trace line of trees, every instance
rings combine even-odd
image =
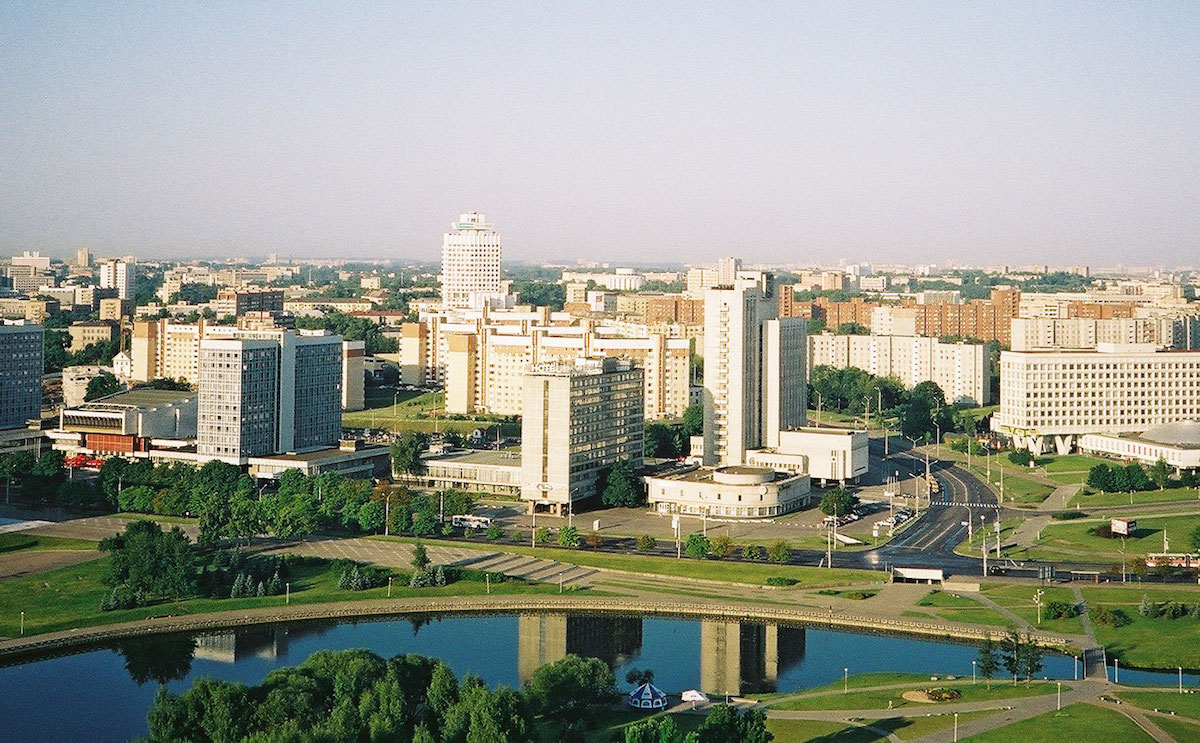
[[[989,637],[980,645],[976,665],[979,674],[987,680],[989,689],[992,679],[1002,667],[1012,676],[1014,685],[1022,675],[1028,681],[1043,669],[1044,653],[1027,632],[1023,637],[1015,630],[1010,630],[998,644]]]
[[[813,368],[809,384],[809,406],[853,416],[863,415],[868,409],[875,415],[880,413],[879,406],[881,402],[883,416],[899,419],[900,433],[911,438],[930,438],[939,431],[944,434],[960,431],[972,433],[979,431],[980,422],[969,416],[960,414],[960,406],[948,403],[943,390],[935,382],[927,381],[918,384],[908,392],[899,380],[889,377],[878,377],[856,367],[836,368],[824,365],[819,365]]]

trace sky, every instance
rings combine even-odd
[[[1200,2],[986,2],[484,3],[58,2],[9,0],[0,5],[0,254],[32,248],[63,257],[84,246],[97,255],[156,257],[282,256],[435,259],[444,233],[461,211],[482,211],[503,235],[507,259],[701,263],[729,254],[754,262],[1160,265],[1200,264]]]

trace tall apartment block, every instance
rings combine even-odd
[[[0,320],[0,430],[24,427],[28,420],[40,417],[42,397],[43,352],[43,326],[20,323],[11,324]]]
[[[774,294],[773,277],[767,273],[742,271],[731,284],[708,289],[705,293],[704,464],[709,465],[745,465],[747,450],[779,447],[779,432],[804,426],[806,418],[806,371],[805,366],[806,322],[798,318],[778,318],[778,301]]]
[[[100,288],[117,288],[119,298],[125,300],[133,300],[135,289],[134,284],[136,273],[136,263],[130,260],[116,259],[109,259],[100,264]]]
[[[460,214],[460,220],[452,224],[452,232],[444,234],[442,252],[441,276],[442,302],[443,309],[460,308],[477,308],[489,305],[505,296],[501,275],[501,238],[484,219],[484,215],[474,212]]]
[[[336,446],[341,430],[342,336],[284,331],[233,331],[200,340],[199,349],[197,452],[201,455],[237,464],[245,464],[249,458],[285,452],[305,452]]]
[[[535,365],[525,377],[522,430],[521,496],[531,512],[540,504],[548,505],[551,512],[560,516],[570,503],[596,495],[602,473],[618,461],[627,460],[636,468],[641,468],[643,456],[643,372],[629,361],[609,358],[568,362],[548,362]]]

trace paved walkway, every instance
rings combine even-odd
[[[1037,506],[1037,511],[1057,511],[1066,510],[1070,501],[1078,492],[1081,486],[1077,484],[1059,484],[1051,494]]]

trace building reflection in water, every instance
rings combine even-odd
[[[780,674],[803,661],[806,637],[804,628],[772,623],[703,619],[700,623],[700,688],[707,693],[725,695],[774,692]],[[642,641],[642,619],[637,617],[548,614],[527,614],[518,617],[518,677],[523,684],[539,666],[561,659],[568,653],[600,658],[613,668],[622,666],[641,653]]]
[[[218,633],[200,635],[195,638],[196,644],[194,658],[226,663],[234,663],[250,657],[273,660],[286,658],[290,641],[322,634],[328,630],[328,626],[310,623],[300,625],[277,627],[254,627]]]

